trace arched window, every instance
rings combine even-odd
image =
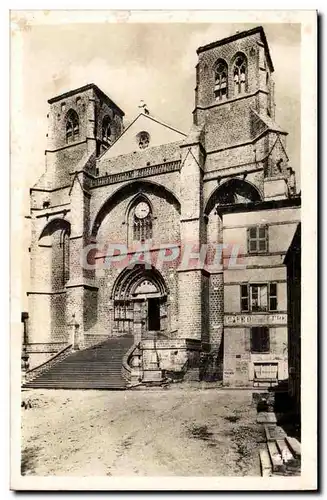
[[[70,274],[69,261],[69,232],[65,229],[61,231],[59,244],[61,249],[62,255],[62,285],[65,286],[69,279]],[[60,265],[60,263],[57,264]]]
[[[68,143],[73,142],[78,139],[79,135],[79,121],[78,114],[72,109],[68,111],[66,121],[66,142]]]
[[[146,200],[141,199],[135,206],[133,212],[133,240],[143,242],[148,240],[152,238],[152,217],[151,208],[149,204]]]
[[[64,286],[68,281],[70,276],[69,255],[69,234],[65,230],[63,237],[63,276]]]
[[[238,56],[237,54],[234,64],[234,69],[233,73],[234,77],[234,88],[235,94],[239,94],[244,93],[246,92],[247,82],[247,62],[246,58],[244,54],[239,54]]]
[[[228,98],[228,67],[225,61],[219,60],[215,67],[215,87],[214,92],[216,100],[222,100]]]
[[[105,116],[102,123],[102,141],[108,145],[108,146],[111,145],[112,141],[112,132],[110,120],[109,116]]]

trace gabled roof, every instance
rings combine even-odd
[[[151,125],[152,123],[152,129],[155,124],[162,127],[171,133],[170,135],[175,133],[176,137],[174,138],[174,142],[184,140],[187,135],[183,132],[148,114],[140,112],[136,117],[126,128],[123,132],[113,143],[110,147],[99,156],[98,160],[109,154],[110,155],[111,150],[117,151],[117,147],[119,142],[123,141],[129,137],[129,133],[132,128],[138,127],[138,121],[142,122],[141,130],[145,130],[148,128],[144,124],[144,120],[148,120]],[[165,142],[163,139],[162,146]],[[117,153],[120,155],[125,153]],[[172,142],[171,140],[166,142]]]

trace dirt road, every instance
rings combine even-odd
[[[87,476],[91,475],[110,476],[128,475],[153,476],[230,476],[260,475],[258,450],[263,437],[255,421],[256,410],[252,404],[252,394],[246,391],[220,391],[213,389],[204,390],[172,388],[167,390],[135,391],[82,391],[44,390],[24,391],[22,399],[31,401],[32,409],[22,409],[22,475]]]

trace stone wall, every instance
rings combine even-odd
[[[287,369],[288,365],[287,356],[287,327],[273,327],[269,328],[270,344],[270,352],[267,354],[255,354],[251,353],[251,349],[250,338],[251,332],[250,328],[224,328],[224,385],[253,386],[254,376],[254,363],[262,362],[269,363],[278,363],[278,379],[283,380],[287,378]]]

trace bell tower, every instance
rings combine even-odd
[[[263,27],[258,27],[251,30],[235,34],[229,37],[198,48],[197,53],[199,58],[197,63],[194,120],[195,124],[200,125],[210,116],[219,118],[218,108],[223,110],[230,109],[230,103],[237,102],[239,110],[251,107],[259,113],[266,114],[274,120],[274,87],[272,76],[274,69]]]
[[[209,172],[212,180],[217,176],[221,179],[227,178],[229,174],[247,176],[247,180],[255,185],[260,191],[262,198],[283,198],[287,196],[288,183],[290,172],[286,150],[286,133],[275,121],[275,107],[273,73],[274,68],[264,30],[259,26],[198,48],[198,63],[196,69],[194,124],[205,128],[205,143],[206,159],[204,171]]]
[[[46,152],[46,178],[47,188],[51,189],[61,187],[69,183],[70,174],[75,171],[80,162],[86,162],[89,157],[95,158],[107,149],[122,134],[124,112],[94,84],[89,84],[83,87],[73,90],[52,98],[48,102],[50,106],[48,117],[48,144]],[[95,174],[95,161],[88,165],[88,170]]]

